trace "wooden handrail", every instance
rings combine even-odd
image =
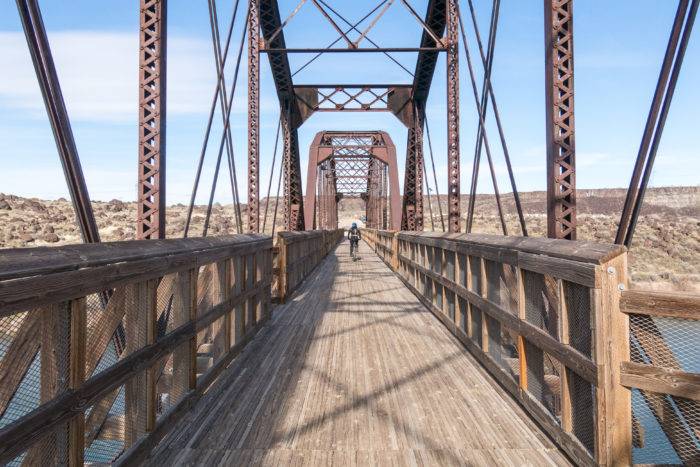
[[[301,282],[320,262],[343,237],[344,230],[338,229],[336,230],[289,232],[285,231],[278,232],[275,242],[276,253],[274,270],[275,276],[275,300],[284,303],[288,297]]]
[[[626,248],[616,245],[535,238],[425,232],[397,232],[363,229],[363,237],[414,293],[470,351],[567,453],[579,465],[631,463],[631,400],[629,391],[620,382],[620,363],[629,359],[627,316],[619,312],[620,290],[626,287]],[[575,399],[582,384],[589,385],[588,400]],[[592,427],[588,433],[580,429],[587,424]],[[550,401],[545,405],[542,398],[546,392]]]
[[[9,250],[0,254],[0,264],[12,264],[0,278],[0,315],[31,324],[36,316],[42,331],[37,338],[41,349],[40,405],[0,430],[0,463],[10,462],[26,450],[25,462],[44,464],[62,463],[81,464],[86,441],[91,442],[106,420],[114,394],[121,386],[126,385],[123,439],[125,448],[152,443],[166,432],[163,424],[175,419],[165,414],[156,422],[159,392],[167,391],[172,405],[167,413],[184,415],[183,409],[193,402],[252,337],[270,316],[272,268],[272,238],[264,235],[242,235],[228,237],[113,243],[37,249]],[[117,362],[97,373],[91,374],[97,361],[91,353],[100,350],[95,348],[86,349],[86,343],[105,349],[106,341],[120,321],[124,323],[126,351]],[[86,296],[107,289],[114,290],[106,309],[90,312],[99,319],[108,318],[102,325],[87,327]],[[215,362],[211,368],[198,370],[197,358],[200,344],[208,344]],[[111,401],[107,407],[100,409],[101,419],[89,417],[99,425],[86,427],[84,413],[90,407],[102,403],[103,399]],[[158,383],[167,364],[173,369],[169,388],[159,390]],[[7,353],[0,368],[3,372],[15,356]],[[3,400],[9,400],[16,388],[3,388]],[[158,336],[159,317],[168,328]],[[30,356],[37,348],[33,342],[30,350],[22,352]],[[65,431],[66,436],[46,436]],[[18,337],[32,338],[29,332]],[[38,305],[43,307],[24,311]]]

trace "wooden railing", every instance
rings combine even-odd
[[[336,230],[292,232],[279,232],[276,237],[275,246],[274,272],[275,278],[273,292],[275,300],[284,303],[288,297],[294,290],[335,246],[342,239],[344,232],[341,228]]]
[[[644,426],[651,424],[638,421],[650,412],[653,422],[657,423],[677,457],[674,461],[689,465],[700,465],[700,298],[697,294],[652,292],[632,290],[623,292],[621,300],[621,311],[629,315],[630,361],[622,362],[621,375],[622,384],[638,391],[634,401],[635,422],[633,431],[634,446],[639,449],[640,461],[646,464],[671,463],[661,434],[645,434]]]
[[[258,234],[216,238],[123,242],[50,248],[7,250],[0,253],[0,418],[0,464],[55,465],[113,461],[117,456],[134,459],[145,453],[173,422],[187,410],[270,316],[272,239]]]
[[[619,383],[621,363],[629,360],[629,329],[627,315],[619,311],[621,291],[627,287],[626,250],[618,246],[559,240],[481,235],[398,232],[375,232],[364,229],[363,236],[398,274],[402,280],[511,394],[577,464],[631,464],[631,392]]]
[[[374,249],[378,256],[394,270],[398,268],[397,243],[397,236],[395,235],[396,231],[389,231],[370,229],[362,229],[361,234],[363,238]]]

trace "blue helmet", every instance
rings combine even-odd
[[[357,228],[357,223],[353,222],[352,224],[352,228]]]

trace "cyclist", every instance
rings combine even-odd
[[[361,236],[360,230],[357,226],[357,224],[353,222],[351,227],[348,231],[348,237],[350,241],[350,254],[354,261],[355,260],[359,243]]]

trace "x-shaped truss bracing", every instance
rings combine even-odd
[[[401,202],[398,186],[398,171],[394,144],[386,132],[375,132],[321,132],[316,135],[310,149],[305,202],[305,224],[307,229],[333,229],[338,227],[337,209],[339,200],[343,198],[359,198],[365,201],[367,227],[385,229],[390,228],[399,230],[401,220]]]

